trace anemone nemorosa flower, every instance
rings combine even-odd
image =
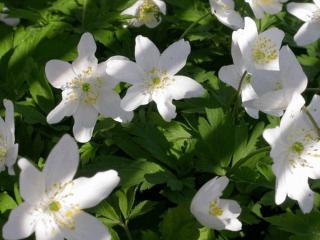
[[[79,157],[78,148],[75,141],[68,135],[64,135],[53,149],[49,155],[43,171],[40,171],[26,159],[21,159],[17,162],[21,170],[20,177],[20,194],[25,201],[10,212],[9,219],[3,228],[3,238],[14,240],[26,238],[30,236],[35,232],[35,236],[37,240],[61,240],[65,239],[72,240],[86,240],[90,239],[111,240],[111,236],[106,227],[96,218],[82,211],[82,209],[91,208],[95,206],[110,194],[118,184],[120,180],[116,171],[112,170],[101,172],[90,178],[82,177],[73,180],[79,163]]]
[[[223,176],[224,177],[216,177],[203,185],[193,198],[190,209],[192,213],[195,217],[202,225],[212,229],[219,230],[224,230],[237,231],[241,230],[242,226],[241,222],[237,219],[241,212],[241,208],[237,202],[233,200],[223,199],[220,198],[229,181],[227,177]]]
[[[265,130],[263,134],[264,139],[270,144],[272,149],[270,153],[273,160],[272,169],[276,177],[276,189],[275,201],[278,205],[284,202],[287,196],[297,201],[301,209],[305,213],[309,213],[313,207],[314,192],[310,188],[308,182],[308,178],[316,179],[320,179],[320,164],[319,160],[320,152],[319,132],[315,125],[315,122],[319,127],[320,121],[320,97],[316,94],[307,108],[307,113],[304,107],[305,101],[302,96],[296,93],[293,97],[285,113],[282,118],[279,126],[275,128]]]
[[[135,27],[139,27],[143,25],[145,25],[149,28],[154,28],[160,24],[161,22],[161,14],[165,15],[166,13],[166,5],[164,1],[160,0],[138,0],[137,2],[127,9],[122,12],[121,15],[125,15],[132,16],[132,19],[129,19],[128,22],[129,25]]]
[[[279,13],[282,9],[282,4],[288,1],[289,0],[245,0],[250,6],[251,7],[254,14],[257,19],[260,19],[264,17],[264,13],[269,13],[267,14],[273,15]]]
[[[176,117],[176,107],[173,105],[172,100],[178,100],[186,98],[198,97],[204,94],[204,88],[194,80],[186,76],[176,75],[184,66],[190,53],[190,44],[184,40],[179,40],[171,45],[161,54],[156,46],[148,38],[141,36],[137,36],[136,40],[135,53],[136,62],[122,59],[108,61],[107,66],[107,73],[111,76],[119,81],[123,81],[132,84],[121,102],[123,109],[127,111],[132,111],[141,105],[145,105],[152,101],[156,102],[158,111],[165,121],[170,121]]]
[[[91,138],[97,119],[99,113],[105,117],[110,117],[119,122],[126,122],[132,119],[134,113],[124,111],[120,106],[120,96],[114,91],[114,87],[119,83],[106,74],[106,68],[108,60],[99,64],[95,56],[96,46],[93,36],[89,33],[84,33],[78,45],[78,57],[72,64],[59,60],[52,60],[47,63],[45,69],[47,78],[53,87],[57,88],[62,90],[62,101],[48,114],[47,119],[48,123],[52,124],[60,122],[66,116],[73,116],[74,120],[73,133],[77,141],[82,142],[88,142]]]

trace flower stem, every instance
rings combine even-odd
[[[316,129],[318,137],[320,137],[320,130],[319,126],[314,118],[308,109],[307,109],[304,105],[303,110],[306,114],[314,127]]]
[[[82,17],[82,28],[83,30],[85,25],[85,21],[87,6],[87,0],[83,0],[83,4]]]
[[[121,225],[124,229],[128,239],[131,240],[133,240],[133,238],[129,228],[128,225],[127,220],[126,223],[125,223]]]
[[[307,88],[306,91],[313,92],[320,92],[320,88]]]
[[[212,14],[209,12],[206,13],[206,14],[201,17],[196,21],[191,24],[183,33],[180,37],[179,39],[183,39],[190,31],[191,30],[200,22],[208,16]]]
[[[243,83],[243,82],[246,77],[248,73],[249,72],[245,71],[242,76],[240,80],[238,88],[236,93],[232,101],[232,102],[236,102],[235,103],[233,107],[232,114],[232,115],[234,119],[237,112],[239,103],[240,93],[241,95],[241,90]]]

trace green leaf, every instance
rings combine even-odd
[[[163,239],[170,240],[184,239],[193,240],[197,240],[199,236],[199,232],[195,225],[197,225],[196,221],[191,214],[190,210],[188,205],[182,205],[176,208],[170,209],[164,214],[163,219],[160,225],[160,231],[162,235]]]
[[[295,214],[287,212],[289,213],[282,214],[277,216],[265,218],[265,220],[269,222],[273,225],[278,227],[281,230],[294,234],[295,238],[292,239],[301,239],[302,236],[305,239],[320,239],[320,212],[312,212],[309,214],[305,214],[299,213]]]
[[[5,192],[1,193],[0,194],[0,212],[3,213],[7,211],[8,210],[10,210],[16,208],[17,206],[16,202],[15,202],[11,196],[10,196]]]
[[[112,224],[110,225],[118,224],[122,222],[121,218],[114,209],[108,202],[104,201],[95,209],[95,214],[96,212],[97,217],[103,217],[103,222],[107,224]]]
[[[152,201],[145,200],[136,205],[132,210],[129,217],[131,219],[135,218],[141,215],[143,215],[153,210],[156,204],[155,202],[150,202]]]

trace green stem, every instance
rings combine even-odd
[[[306,114],[314,127],[316,129],[318,137],[320,137],[320,129],[316,121],[310,112],[306,107],[303,107],[303,110]]]
[[[313,92],[320,92],[320,88],[307,88],[306,91]]]
[[[193,28],[200,22],[208,16],[212,14],[209,12],[207,13],[201,17],[196,21],[191,24],[183,33],[180,37],[179,39],[183,39],[192,29]]]
[[[239,102],[241,91],[243,83],[243,82],[245,79],[248,73],[249,72],[245,71],[242,76],[240,80],[238,88],[236,93],[234,97],[232,102],[236,102],[235,103],[233,107],[232,114],[233,118],[235,118],[235,114],[237,113]]]
[[[85,25],[85,21],[87,6],[87,0],[83,0],[83,4],[82,17],[82,29],[84,30]]]
[[[131,240],[133,240],[133,238],[129,229],[127,221],[126,223],[121,226],[124,228],[124,229],[128,239]]]
[[[230,176],[240,168],[241,166],[242,165],[249,160],[249,159],[258,154],[261,153],[272,150],[270,146],[266,146],[268,147],[265,147],[258,149],[253,152],[249,154],[245,157],[241,159],[237,162],[236,163],[230,170],[227,175]]]

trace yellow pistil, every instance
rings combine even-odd
[[[292,151],[300,155],[304,150],[304,145],[300,142],[297,142],[293,143],[291,147]]]
[[[219,216],[221,216],[223,213],[223,209],[219,208],[217,203],[218,202],[214,200],[214,201],[211,202],[209,208],[209,214],[216,217]]]
[[[90,84],[88,83],[83,83],[81,86],[82,91],[88,93],[90,90]]]
[[[276,44],[270,39],[265,37],[261,37],[260,35],[256,41],[252,50],[252,57],[255,63],[260,64],[266,64],[278,58],[278,54],[276,47]]]
[[[53,212],[57,212],[61,209],[61,205],[58,201],[54,201],[50,203],[49,206],[49,210]]]
[[[139,10],[138,17],[139,20],[142,21],[148,21],[153,20],[151,19],[155,17],[157,18],[159,14],[160,9],[159,8],[152,0],[145,0],[141,6]]]
[[[1,146],[0,147],[0,161],[6,157],[7,153],[7,149],[5,147]]]
[[[152,82],[154,86],[157,86],[161,84],[161,78],[160,77],[156,77],[152,79]]]

